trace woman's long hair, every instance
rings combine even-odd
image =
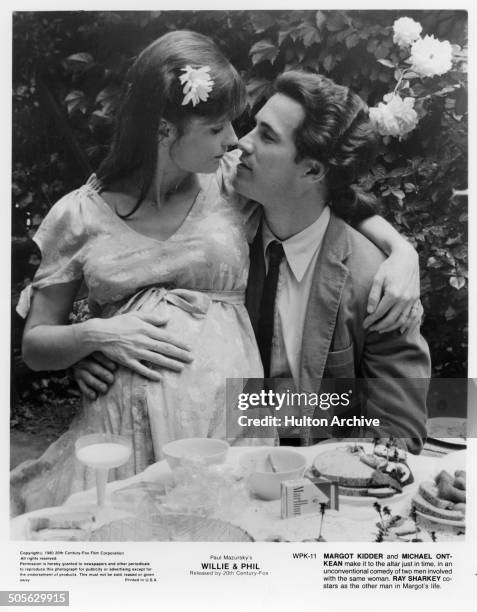
[[[99,168],[98,177],[106,189],[115,180],[126,178],[134,173],[139,179],[140,195],[133,209],[125,217],[132,215],[143,201],[152,183],[157,166],[159,131],[160,120],[165,119],[174,124],[180,136],[189,119],[195,117],[215,119],[225,117],[232,119],[241,113],[245,104],[245,93],[242,81],[238,73],[211,39],[198,33],[184,30],[172,32],[162,36],[142,51],[128,72],[123,88],[121,100],[115,124],[113,137],[109,152]],[[210,66],[210,76],[214,83],[207,101],[201,101],[194,108],[191,103],[183,106],[184,93],[179,78],[187,65],[196,68]]]

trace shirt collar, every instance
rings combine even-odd
[[[291,270],[297,281],[301,281],[314,255],[320,247],[330,219],[330,208],[326,206],[316,221],[297,234],[284,241],[281,241],[285,254],[286,259]],[[268,246],[273,240],[278,240],[272,232],[264,219],[262,225],[263,251],[265,259]]]

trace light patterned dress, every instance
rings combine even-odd
[[[54,205],[38,230],[35,239],[42,251],[42,261],[29,291],[82,278],[87,286],[90,309],[95,316],[108,317],[127,312],[153,310],[168,317],[166,329],[191,347],[194,360],[179,373],[164,370],[162,382],[151,382],[121,366],[116,373],[115,381],[108,393],[93,401],[83,398],[83,410],[74,420],[69,430],[37,460],[23,463],[12,472],[12,499],[16,512],[60,504],[73,492],[94,486],[94,474],[74,457],[74,441],[84,433],[109,432],[130,436],[134,451],[128,464],[111,472],[110,480],[132,476],[162,457],[162,446],[169,441],[186,437],[226,437],[233,443],[265,443],[273,440],[240,438],[226,429],[226,378],[258,378],[262,376],[260,357],[244,302],[249,262],[247,241],[256,229],[256,210],[232,197],[227,186],[237,158],[229,154],[216,174],[199,176],[201,189],[189,213],[178,230],[164,242],[134,232],[104,201],[94,180],[66,196]]]

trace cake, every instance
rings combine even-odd
[[[335,449],[326,451],[317,456],[313,464],[314,469],[322,476],[331,480],[337,480],[340,486],[362,488],[372,486],[373,478],[374,468],[361,461],[358,454],[349,452],[348,449]]]
[[[390,497],[396,493],[402,491],[402,487],[413,482],[412,474],[407,464],[403,461],[392,461],[382,456],[378,456],[374,453],[366,453],[360,445],[350,445],[343,448],[336,448],[322,452],[315,459],[313,465],[313,474],[338,482],[341,494],[351,496],[364,496],[382,498]],[[406,455],[403,451],[398,457],[405,459]],[[390,453],[391,458],[398,455]]]

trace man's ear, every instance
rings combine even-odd
[[[165,119],[161,118],[159,122],[158,135],[158,142],[162,145],[170,145],[177,137],[177,130],[175,126],[169,121]]]
[[[327,171],[326,165],[317,160],[313,159],[305,159],[304,162],[304,177],[311,181],[315,183],[323,180],[326,175]]]

